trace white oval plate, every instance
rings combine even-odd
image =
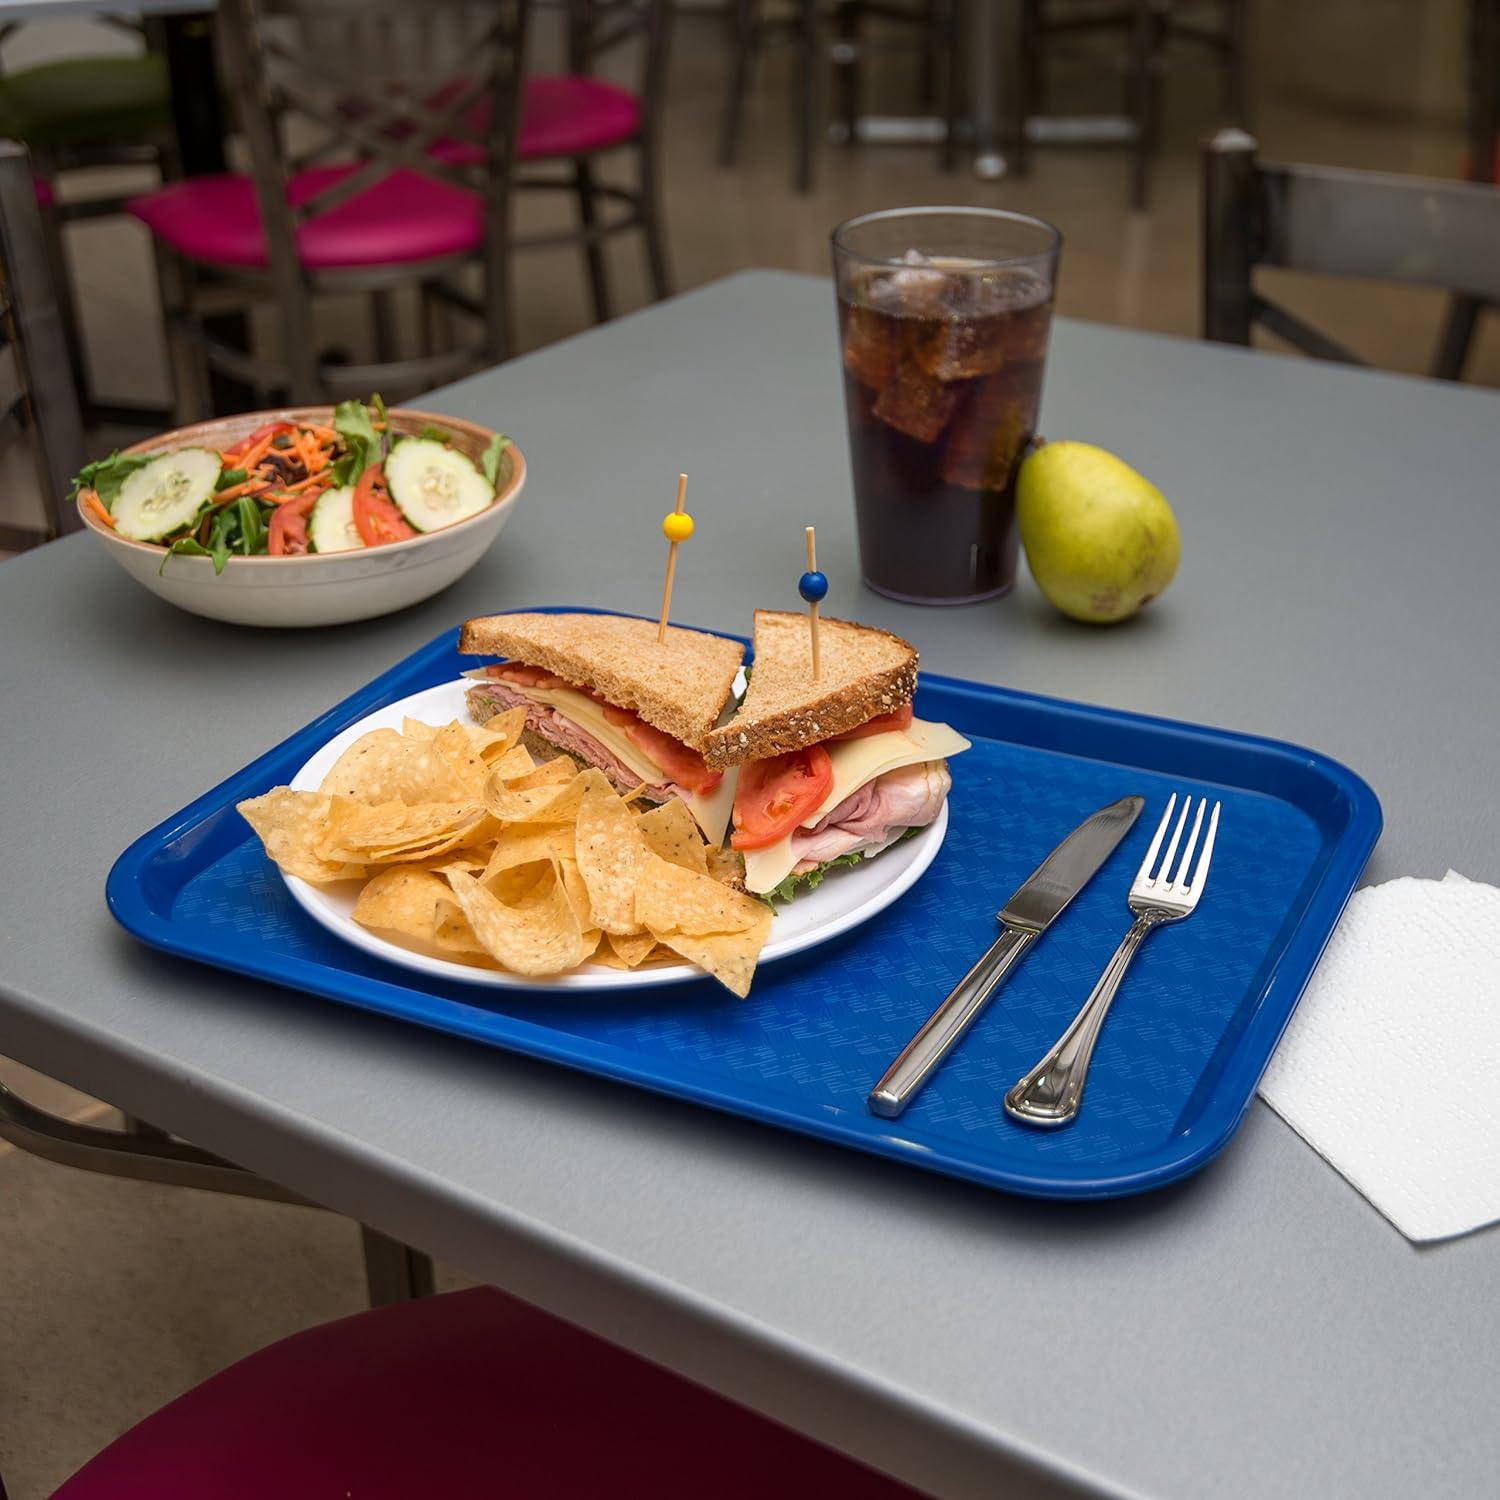
[[[887,849],[878,858],[831,872],[819,886],[787,905],[779,905],[770,938],[759,957],[762,965],[824,944],[873,918],[906,892],[926,870],[940,850],[949,820],[946,801],[937,820],[915,836]],[[318,887],[297,877],[283,876],[292,896],[307,914],[337,937],[384,960],[436,978],[507,989],[622,990],[681,983],[705,977],[702,970],[687,964],[665,965],[633,971],[616,970],[590,964],[555,978],[537,978],[473,967],[415,952],[379,937],[356,924],[350,917],[360,888],[356,881]],[[413,695],[373,712],[337,735],[304,764],[289,784],[296,790],[316,790],[343,750],[362,735],[377,728],[399,728],[406,716],[435,725],[469,719],[464,695],[471,683],[463,678]]]

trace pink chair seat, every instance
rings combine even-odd
[[[34,175],[33,182],[35,198],[38,205],[43,208],[52,206],[56,200],[55,190],[52,183],[46,178],[39,175]]]
[[[641,125],[640,101],[629,91],[595,78],[581,75],[531,76],[524,81],[521,119],[516,147],[519,161],[583,155],[608,149],[634,138]],[[472,165],[482,160],[482,151],[471,143],[456,140],[436,143],[431,154],[453,165]],[[468,129],[482,135],[489,118],[489,101],[484,99],[465,115]]]
[[[298,230],[299,260],[307,270],[335,270],[374,265],[409,264],[477,250],[483,242],[483,203],[477,195],[409,169],[397,169],[355,197],[304,223]],[[239,174],[189,178],[130,201],[126,208],[174,250],[191,260],[224,266],[263,267],[268,263],[266,245],[252,180]],[[313,167],[295,175],[288,185],[288,201],[300,205],[357,169],[355,165]]]
[[[224,1370],[133,1428],[63,1484],[52,1500],[327,1500],[410,1500],[414,1497],[491,1497],[495,1500],[669,1499],[764,1500],[767,1495],[817,1495],[839,1500],[913,1500],[914,1492],[751,1412],[492,1289],[480,1288],[391,1306],[324,1325],[283,1340]]]

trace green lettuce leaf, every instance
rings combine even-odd
[[[497,486],[497,477],[502,456],[511,443],[509,438],[500,434],[494,434],[481,458],[480,467],[485,477],[492,485]]]
[[[351,399],[338,404],[334,410],[333,425],[344,446],[344,453],[334,464],[331,470],[334,482],[338,486],[352,485],[371,463],[378,461],[380,454],[380,438],[375,429],[368,409],[362,401]]]
[[[82,488],[93,488],[105,508],[110,511],[122,485],[129,475],[152,461],[152,455],[124,455],[116,451],[107,457],[87,465],[75,476],[69,498],[76,498]]]

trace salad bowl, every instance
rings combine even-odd
[[[349,550],[304,552],[300,555],[231,555],[224,559],[174,552],[161,543],[122,536],[85,490],[76,499],[84,524],[129,575],[157,596],[190,613],[235,624],[280,628],[332,625],[367,619],[400,610],[438,593],[471,569],[494,541],[516,507],[526,476],[525,460],[515,444],[507,444],[495,464],[493,501],[464,519],[377,545],[353,545]],[[226,450],[275,423],[333,426],[335,409],[327,405],[245,413],[184,426],[122,450],[122,456],[169,454],[184,449]],[[439,428],[454,451],[476,466],[493,445],[496,433],[466,420],[403,408],[389,409],[389,431],[412,438]]]

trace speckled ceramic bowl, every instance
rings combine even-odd
[[[383,546],[322,555],[231,557],[221,574],[215,575],[211,558],[177,555],[166,559],[163,546],[121,538],[80,503],[83,521],[127,573],[156,595],[191,613],[232,623],[268,627],[304,627],[347,623],[393,612],[436,594],[471,569],[496,538],[518,502],[526,477],[525,460],[514,444],[503,453],[494,503],[481,513],[444,528]],[[285,420],[331,424],[331,406],[252,412],[190,425],[132,446],[127,453],[158,453],[189,446],[226,447],[269,421]],[[494,435],[489,429],[446,415],[396,408],[388,414],[396,428],[414,434],[430,422],[451,433],[458,448],[477,461]]]

